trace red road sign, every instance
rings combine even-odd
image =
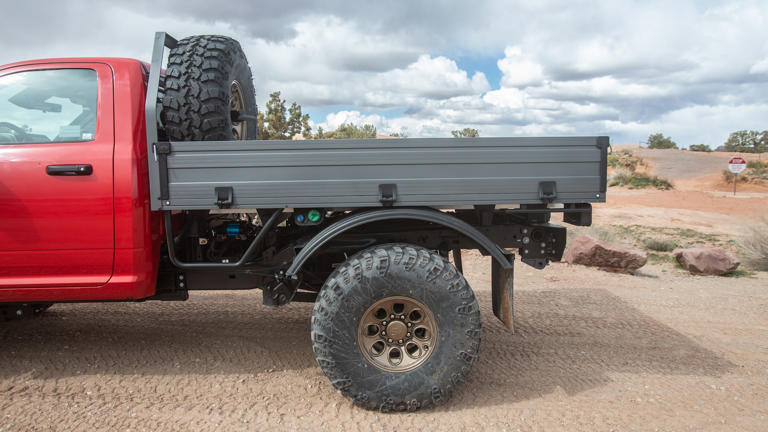
[[[738,174],[746,169],[747,163],[743,158],[739,157],[734,157],[729,160],[728,167],[731,172]]]

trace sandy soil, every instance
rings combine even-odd
[[[597,214],[610,213],[611,211],[624,210],[643,212],[640,208],[659,210],[663,211],[671,217],[678,217],[678,219],[685,219],[690,218],[685,213],[691,211],[712,214],[714,218],[718,215],[733,216],[740,218],[755,219],[765,215],[768,208],[768,195],[761,194],[741,195],[736,195],[690,190],[682,190],[660,191],[651,189],[635,190],[612,188],[608,191],[606,203],[593,205]],[[668,209],[677,209],[684,210],[684,213],[671,212]],[[653,218],[649,218],[651,223],[653,222]],[[699,217],[708,217],[700,214]]]
[[[57,430],[259,430],[280,428],[290,430],[612,430],[767,430],[768,418],[768,274],[736,279],[696,277],[660,267],[646,267],[640,276],[626,276],[558,264],[541,271],[518,265],[516,298],[517,332],[509,335],[490,313],[489,264],[486,257],[466,256],[467,273],[482,306],[484,330],[481,357],[465,386],[443,407],[412,414],[382,414],[358,409],[334,390],[314,362],[309,337],[311,304],[293,304],[279,310],[261,306],[259,292],[195,294],[189,302],[175,303],[55,305],[44,317],[0,325],[0,431]]]
[[[673,181],[676,190],[681,191],[722,192],[733,192],[733,183],[725,181],[722,176],[722,171],[727,169],[728,160],[735,156],[739,156],[748,161],[768,158],[766,154],[760,155],[748,153],[728,152],[694,152],[674,149],[654,150],[643,147],[624,145],[614,146],[614,151],[628,150],[644,159],[648,166],[644,167],[651,173]],[[768,184],[742,183],[737,184],[737,194],[745,197],[754,194],[765,194],[760,196],[768,197]]]

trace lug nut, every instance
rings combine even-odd
[[[382,336],[386,336],[386,331],[382,331],[381,334]]]
[[[400,319],[403,320],[405,319],[405,315],[400,315]]]
[[[412,323],[408,322],[407,325],[407,327],[411,327],[412,325]]]
[[[391,319],[394,319],[395,317],[394,313],[393,315],[392,313],[390,316]]]
[[[387,325],[387,321],[382,321],[382,326],[386,326]]]
[[[411,333],[406,333],[406,337],[410,337],[411,335]]]
[[[403,342],[403,340],[401,339],[397,341],[399,342],[397,343],[402,344]]]
[[[389,338],[388,341],[390,343],[394,342],[393,341],[393,339]]]

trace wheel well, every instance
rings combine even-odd
[[[306,262],[327,243],[341,234],[357,227],[383,221],[401,219],[407,219],[424,221],[434,223],[450,229],[469,238],[489,254],[504,268],[510,267],[509,261],[506,257],[507,252],[474,227],[459,219],[438,210],[430,209],[395,208],[372,210],[351,215],[328,226],[315,235],[301,250],[296,256],[285,274],[290,277],[294,277]]]

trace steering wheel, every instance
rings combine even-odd
[[[15,133],[20,134],[25,136],[29,134],[23,129],[11,123],[7,122],[0,122],[0,127],[6,127],[14,131]]]

